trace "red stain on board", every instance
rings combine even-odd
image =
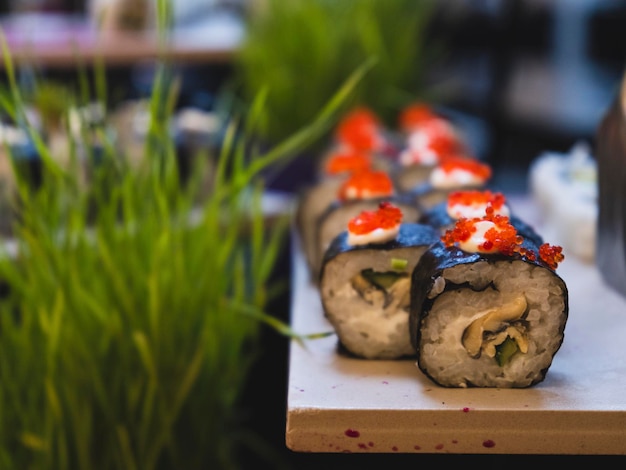
[[[364,443],[360,443],[359,442],[358,447],[362,449],[366,449],[367,447],[368,446]]]
[[[398,447],[394,446],[393,445],[392,449],[395,453],[396,452],[398,451]]]
[[[353,438],[357,438],[360,437],[360,432],[356,430],[348,428],[344,433],[347,437]]]
[[[483,441],[483,447],[490,448],[491,448],[495,447],[495,443],[493,440],[489,439],[486,439],[488,440]]]
[[[373,442],[369,442],[368,445],[370,447],[374,447],[374,443]]]
[[[418,445],[414,445],[414,449],[417,450],[421,450],[421,446]]]
[[[454,439],[451,441],[453,444],[457,444],[458,442],[458,440]]]
[[[468,413],[470,410],[470,408],[469,407],[466,407],[462,408],[462,410],[464,413]]]
[[[442,450],[444,448],[444,444],[440,443],[441,444],[437,444],[435,447],[435,449],[440,450]]]

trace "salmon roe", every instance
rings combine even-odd
[[[476,204],[484,204],[488,205],[496,210],[500,210],[504,206],[506,199],[502,193],[498,192],[494,193],[488,190],[481,191],[479,190],[466,190],[462,191],[454,191],[448,195],[448,206],[458,205],[469,206]]]
[[[508,217],[494,214],[494,207],[487,207],[486,214],[483,218],[462,218],[457,221],[452,229],[448,229],[441,237],[442,242],[448,247],[454,246],[460,242],[465,242],[477,231],[475,223],[487,220],[496,225],[485,232],[485,241],[478,245],[479,249],[486,252],[500,252],[508,256],[517,253],[521,256],[531,261],[536,261],[538,256],[550,269],[555,270],[560,262],[564,260],[561,246],[555,246],[545,243],[540,246],[538,254],[533,250],[521,246],[524,240],[522,236],[518,234],[516,229],[510,222]]]
[[[329,175],[336,175],[346,173],[358,172],[370,169],[372,164],[372,160],[370,155],[362,152],[348,151],[341,151],[331,155],[325,165],[325,172]]]
[[[439,166],[444,172],[449,173],[455,170],[464,170],[473,173],[481,179],[486,181],[491,178],[491,167],[487,164],[472,158],[460,156],[451,156],[441,162]]]
[[[366,198],[385,197],[391,196],[394,192],[393,181],[386,171],[379,170],[366,170],[351,174],[345,182],[343,182],[338,191],[338,198],[341,200],[362,199]]]
[[[437,157],[437,161],[441,162],[450,157],[454,157],[459,149],[456,142],[445,137],[437,137],[433,138],[429,138],[428,142],[426,143],[425,148],[434,153]]]
[[[348,224],[348,230],[355,235],[363,235],[371,232],[377,229],[384,229],[388,230],[396,227],[401,224],[403,216],[401,209],[393,205],[388,200],[380,203],[377,211],[363,211],[357,216],[350,220]]]
[[[432,110],[430,106],[424,103],[414,103],[403,109],[398,118],[398,123],[401,130],[405,132],[410,132],[424,124],[430,120],[438,117]]]
[[[378,117],[369,109],[365,107],[357,107],[350,112],[341,120],[336,129],[335,136],[338,141],[353,149],[360,151],[371,151],[375,149],[379,146],[381,137],[380,134],[380,125]]]
[[[484,233],[485,241],[477,246],[481,251],[488,252],[500,252],[506,255],[511,255],[516,252],[523,241],[523,237],[519,236],[514,226],[510,224],[508,217],[500,215],[495,215],[493,207],[488,207],[485,216],[481,218],[462,218],[458,220],[453,228],[447,230],[441,238],[445,245],[449,247],[454,245],[459,242],[465,242],[469,239],[476,230],[476,222],[487,221],[491,222],[495,225]]]
[[[424,124],[422,128],[418,131],[424,134],[427,141],[427,146],[440,155],[448,155],[461,152],[463,148],[463,145],[451,126],[448,122],[440,118],[436,118]]]
[[[539,251],[539,256],[551,269],[555,270],[560,262],[564,261],[564,256],[562,252],[562,247],[558,246],[553,246],[547,243],[545,243],[540,246]]]

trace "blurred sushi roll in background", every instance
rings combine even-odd
[[[393,155],[397,152],[396,144],[392,135],[385,127],[377,115],[370,108],[363,106],[357,106],[348,111],[338,122],[333,131],[329,147],[320,157],[318,164],[321,171],[327,166],[327,160],[332,158],[338,152],[356,152],[368,154],[372,160],[372,167],[379,169],[390,170]]]
[[[337,200],[340,187],[352,174],[370,170],[388,171],[391,161],[387,155],[391,144],[379,119],[371,110],[365,107],[356,107],[348,112],[338,123],[332,134],[332,138],[329,147],[318,160],[313,183],[303,188],[299,191],[295,217],[296,227],[301,239],[302,245],[312,278],[316,278],[317,272],[313,262],[316,256],[317,246],[315,238],[320,217],[332,203]]]
[[[567,152],[544,152],[531,163],[528,176],[530,193],[539,208],[546,229],[553,233],[553,239],[564,247],[568,252],[587,263],[594,263],[596,256],[599,206],[598,199],[598,174],[597,163],[588,144],[584,142],[578,142]],[[619,167],[614,171],[622,171]]]
[[[413,195],[420,206],[425,210],[432,208],[441,203],[446,201],[449,194],[454,191],[465,189],[485,189],[492,176],[492,170],[488,164],[468,155],[458,155],[449,157],[437,164],[430,173],[427,181],[415,187],[408,192]]]
[[[353,173],[367,170],[371,168],[371,157],[369,153],[347,149],[341,151],[337,151],[326,160],[320,177],[316,183],[303,189],[299,196],[295,217],[297,229],[300,235],[302,245],[309,268],[312,269],[312,261],[315,256],[316,249],[315,236],[319,219],[324,212],[337,198],[339,189],[349,176]]]
[[[341,349],[352,356],[367,359],[398,359],[416,355],[409,336],[409,309],[411,273],[422,255],[438,238],[438,233],[431,227],[420,224],[403,222],[402,209],[388,202],[381,202],[376,210],[363,212],[354,217],[334,239],[325,254],[322,264],[319,289],[325,315],[336,331]]]
[[[491,215],[480,218],[461,219],[422,255],[412,274],[411,291],[410,335],[416,351],[418,368],[435,383],[445,387],[475,387],[526,388],[543,381],[563,340],[569,307],[567,286],[555,270],[563,259],[562,248],[545,243],[540,246],[523,238],[505,216]]]
[[[428,181],[430,174],[437,165],[448,157],[468,154],[468,149],[463,137],[452,121],[438,114],[430,107],[423,103],[417,103],[407,107],[400,113],[398,125],[402,141],[402,146],[396,157],[392,172],[396,185],[400,191],[408,191]]]

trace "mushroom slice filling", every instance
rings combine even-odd
[[[356,275],[351,280],[351,284],[353,288],[364,301],[373,306],[381,308],[384,310],[408,309],[410,298],[410,280],[407,273],[390,272],[376,272],[370,269],[367,269]]]
[[[471,323],[465,328],[462,338],[462,344],[471,357],[479,358],[483,352],[489,357],[495,357],[499,346],[503,344],[509,338],[515,341],[518,350],[523,353],[528,352],[528,342],[526,334],[526,328],[522,320],[527,308],[527,301],[522,293],[502,305],[479,313]]]

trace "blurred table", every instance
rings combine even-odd
[[[38,13],[11,15],[0,18],[0,28],[7,42],[14,63],[60,68],[75,67],[79,62],[88,63],[100,57],[107,65],[118,66],[132,65],[138,62],[163,57],[185,63],[225,63],[231,60],[243,37],[244,29],[240,19],[230,12],[210,12],[183,24],[177,25],[170,30],[165,47],[160,47],[156,31],[152,30],[141,32],[113,31],[98,31],[95,25],[85,16]],[[2,60],[0,67],[5,67]]]

